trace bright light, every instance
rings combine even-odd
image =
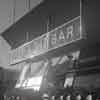
[[[16,84],[15,88],[20,88],[21,87],[25,89],[34,89],[35,91],[39,91],[42,81],[42,78],[44,77],[40,76],[36,76],[38,77],[33,77],[28,79],[23,82],[22,87],[21,84]]]
[[[39,91],[42,80],[42,76],[36,76],[38,77],[34,77],[27,79],[27,83],[25,87],[25,89],[33,89],[37,91]]]
[[[42,76],[38,76],[40,77],[33,77],[28,79],[27,87],[28,86],[40,86],[42,81]]]
[[[20,84],[16,84],[15,88],[19,88],[21,85]]]
[[[80,51],[77,51],[72,53],[73,59],[72,60],[78,59],[80,54]]]
[[[41,86],[35,86],[33,88],[35,91],[39,91],[40,87]]]
[[[41,86],[32,86],[28,87],[24,87],[24,89],[32,89],[36,91],[39,91],[40,87]]]
[[[69,87],[72,86],[73,81],[73,77],[70,77],[65,79],[64,87],[65,89],[68,85]]]
[[[22,87],[26,87],[27,81],[28,80],[25,80],[22,85]]]

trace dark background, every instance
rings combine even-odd
[[[16,48],[26,42],[30,41],[39,36],[47,32],[47,26],[49,21],[49,27],[48,31],[49,31],[66,22],[80,15],[80,0],[44,0],[44,2],[42,3],[26,15],[13,25],[5,31],[2,35],[8,42],[11,45],[12,49]],[[87,38],[83,43],[81,46],[83,47],[81,48],[88,48],[89,45],[91,50],[92,49],[100,45],[100,10],[99,12],[100,6],[100,1],[98,0],[81,0],[82,2],[82,10],[81,8],[82,14],[82,20],[83,26],[82,28],[85,33]],[[27,36],[27,31],[28,33],[28,39],[26,38]]]
[[[49,29],[48,29],[49,31],[66,22],[80,15],[80,0],[44,0],[44,2],[42,3],[26,15],[4,32],[2,35],[8,42],[11,45],[12,49],[13,49],[28,41],[29,41],[30,41],[39,36],[47,32],[47,25],[49,20]],[[26,34],[28,31],[28,40],[26,38]]]

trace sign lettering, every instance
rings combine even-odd
[[[67,39],[72,39],[73,33],[73,26],[69,26],[67,29]]]
[[[83,36],[80,31],[80,16],[76,18],[67,23],[64,24],[50,32],[42,35],[42,36],[39,37],[34,40],[33,40],[25,45],[18,48],[14,50],[13,51],[10,56],[11,56],[11,59],[10,64],[13,64],[18,62],[21,61],[25,60],[31,57],[31,56],[34,57],[46,52],[47,52],[53,49],[58,48],[60,47],[68,44],[81,39],[84,38],[81,36]]]

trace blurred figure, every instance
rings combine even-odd
[[[86,98],[86,100],[92,100],[92,94],[89,94]]]
[[[51,100],[55,100],[55,96],[53,96],[52,95]]]
[[[42,97],[42,100],[49,100],[49,95],[46,93],[44,93]]]
[[[69,95],[71,94],[67,95],[66,100],[71,100],[71,95]]]
[[[82,98],[80,94],[79,93],[76,97],[76,100],[81,100]]]
[[[16,100],[21,100],[20,96],[18,96],[17,95]]]
[[[63,100],[63,96],[60,96],[60,100]]]

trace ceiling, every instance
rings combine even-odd
[[[32,9],[36,7],[37,5],[43,1],[44,0],[0,0],[0,34],[1,34],[15,22],[17,21],[26,14]]]

